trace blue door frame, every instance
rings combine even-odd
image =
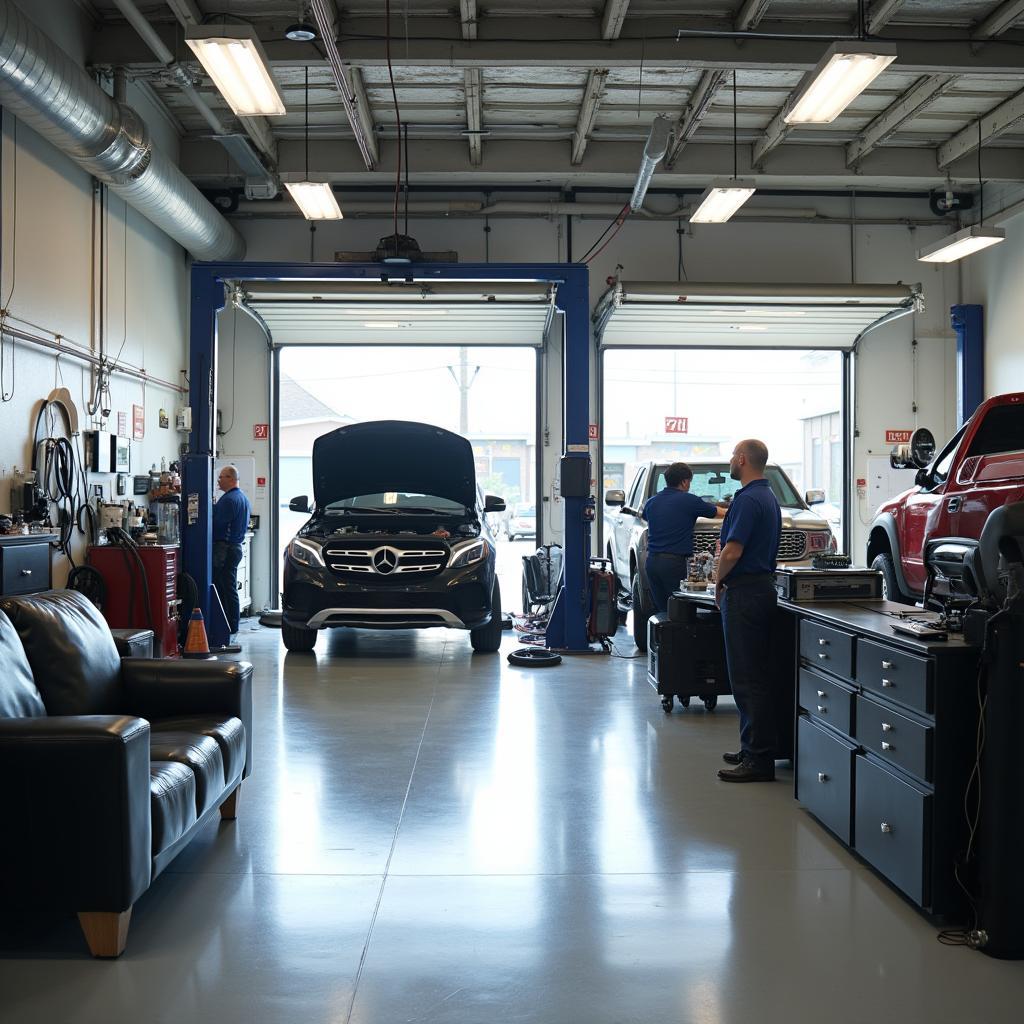
[[[591,477],[588,434],[589,412],[589,273],[583,264],[408,264],[212,263],[196,262],[191,271],[189,379],[192,426],[188,456],[184,459],[182,551],[184,569],[194,578],[212,647],[224,645],[228,636],[227,624],[212,584],[212,507],[217,385],[217,315],[226,305],[226,281],[330,281],[339,280],[398,281],[533,281],[557,284],[556,305],[563,315],[564,335],[563,424],[564,458],[588,461],[587,479]],[[564,497],[564,580],[548,625],[546,641],[549,648],[572,651],[588,649],[590,525],[594,507],[592,497]]]
[[[957,369],[956,388],[957,410],[957,427],[961,426],[974,412],[984,399],[984,322],[983,307],[979,304],[958,304],[950,307],[951,323],[957,338]]]

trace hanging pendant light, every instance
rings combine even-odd
[[[305,218],[310,221],[343,219],[342,212],[329,182],[311,180],[309,172],[309,69],[307,64],[305,71],[305,178],[297,182],[284,182],[286,188]]]

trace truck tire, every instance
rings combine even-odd
[[[286,648],[289,652],[308,653],[314,649],[318,631],[290,625],[286,622],[282,622],[282,637]]]
[[[633,639],[638,650],[643,653],[647,651],[647,637],[648,621],[652,613],[641,580],[638,569],[633,578],[632,589]]]
[[[503,632],[500,591],[497,579],[495,579],[493,584],[491,604],[491,621],[486,625],[470,631],[470,637],[473,651],[484,653],[493,653],[499,650]]]
[[[892,557],[889,553],[879,553],[874,559],[871,565],[871,569],[881,572],[882,580],[883,598],[896,603],[911,605],[916,603],[902,593],[899,586]]]

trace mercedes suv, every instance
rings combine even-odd
[[[504,500],[493,496],[483,498],[476,483],[473,450],[466,438],[431,425],[400,421],[375,421],[344,426],[316,439],[312,449],[313,508],[305,495],[292,499],[290,509],[311,515],[288,546],[284,559],[282,638],[288,651],[312,651],[319,629],[342,626],[387,629],[445,626],[468,630],[474,651],[497,651],[502,631],[500,592],[495,570],[495,543],[486,515],[504,511]]]

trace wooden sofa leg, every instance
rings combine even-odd
[[[240,782],[219,807],[221,818],[223,820],[235,820],[237,816],[238,803],[240,792],[241,784]]]
[[[125,912],[79,912],[78,918],[91,954],[95,957],[119,957],[125,948],[132,910],[130,906]]]

